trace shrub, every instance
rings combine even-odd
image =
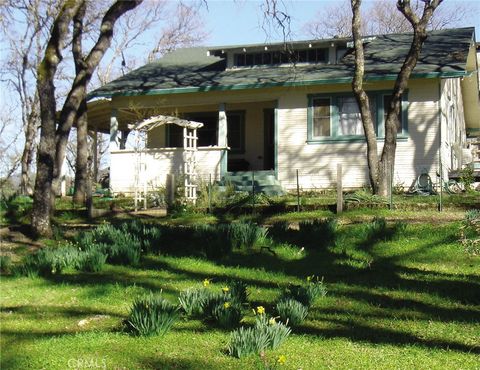
[[[241,309],[238,304],[227,301],[226,302],[218,304],[213,308],[212,312],[212,316],[216,323],[221,327],[227,329],[238,327],[242,317],[241,313]]]
[[[460,183],[462,183],[465,190],[466,191],[468,192],[472,190],[472,184],[474,183],[475,179],[474,173],[474,169],[473,165],[468,165],[466,166],[460,170]]]
[[[276,306],[276,310],[279,316],[281,321],[288,325],[294,326],[298,326],[303,322],[306,317],[308,313],[308,308],[298,301],[293,299],[283,299],[278,302]]]
[[[106,262],[107,256],[100,251],[91,249],[93,250],[86,251],[80,254],[77,266],[79,270],[87,272],[97,272],[102,270]]]
[[[137,335],[164,335],[172,326],[178,318],[179,316],[178,308],[166,300],[160,295],[149,294],[139,298],[134,301],[129,315],[125,322],[127,330]]]
[[[336,219],[328,218],[329,219],[322,220],[304,221],[299,223],[299,231],[304,237],[309,242],[313,240],[315,244],[314,245],[320,247],[325,247],[334,244],[335,242],[337,227],[338,223]]]
[[[317,299],[326,295],[327,291],[322,281],[317,278],[313,276],[309,276],[306,283],[301,285],[291,285],[283,292],[283,296],[281,300],[290,298],[295,300],[307,307],[311,307]]]
[[[224,293],[210,292],[208,293],[204,308],[204,314],[208,317],[213,318],[214,316],[214,312],[215,308],[219,305],[223,305],[225,302],[229,302],[232,300],[229,293]]]
[[[210,292],[205,289],[196,289],[190,288],[179,293],[179,300],[180,306],[183,310],[188,316],[199,316],[203,314],[207,303],[210,297]]]

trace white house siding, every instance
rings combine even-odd
[[[286,189],[294,189],[296,185],[295,169],[299,170],[300,186],[304,189],[335,187],[337,163],[342,163],[344,175],[343,183],[345,187],[355,188],[368,184],[368,176],[366,156],[366,146],[365,142],[307,144],[307,120],[308,94],[321,93],[351,92],[350,84],[331,85],[259,89],[180,94],[162,96],[116,97],[112,100],[112,106],[120,108],[133,105],[139,108],[153,108],[157,111],[176,112],[188,111],[192,112],[217,111],[220,103],[226,103],[227,110],[246,110],[246,132],[247,158],[254,168],[261,163],[260,157],[263,153],[263,108],[277,106],[276,116],[277,126],[277,166],[278,178]],[[427,171],[435,182],[438,169],[439,129],[439,80],[435,79],[410,80],[408,95],[409,104],[408,115],[408,139],[397,143],[397,151],[394,182],[409,187],[422,172]],[[127,158],[121,166],[119,178],[115,178],[115,169],[112,165],[113,184],[118,183],[121,188],[129,187],[127,178],[135,173],[126,170]],[[387,90],[392,88],[393,82],[371,82],[366,84],[367,90]],[[157,138],[148,142],[150,147],[164,144],[164,138],[160,132]],[[159,167],[155,172],[164,175],[172,169]],[[379,153],[383,143],[379,141]]]
[[[463,155],[462,154],[462,149],[465,145],[466,139],[464,112],[461,84],[459,78],[441,79],[441,97],[440,101],[441,113],[441,123],[442,163],[442,167],[444,171],[444,176],[447,176],[449,170],[453,170],[461,168]]]
[[[139,182],[140,191],[143,187],[143,184],[146,183],[148,191],[154,191],[165,186],[167,174],[173,174],[180,175],[183,170],[183,149],[148,149],[145,151],[137,154],[132,150],[127,150],[115,151],[111,153],[110,185],[114,193],[133,193],[135,189],[135,175],[138,162],[140,163]],[[196,155],[197,161],[197,173],[199,181],[208,181],[210,174],[213,180],[219,180],[220,168],[221,151],[213,149],[206,148],[198,150]]]
[[[368,183],[368,173],[365,142],[344,143],[346,142],[307,144],[307,111],[308,103],[307,94],[316,93],[349,92],[351,88],[347,85],[343,86],[336,85],[293,91],[280,97],[278,105],[278,175],[282,185],[288,189],[294,189],[296,185],[295,178],[295,169],[299,170],[300,186],[305,189],[325,188],[335,186],[337,164],[342,163],[344,173],[343,182],[344,186],[348,188],[361,187]],[[405,187],[409,187],[422,172],[428,172],[434,182],[438,166],[439,131],[438,126],[438,80],[415,80],[410,82],[408,96],[409,100],[408,117],[408,139],[404,141],[398,141],[397,147],[394,183],[403,183]],[[392,83],[379,83],[371,86],[370,90],[382,90],[391,88]],[[379,140],[379,153],[383,143]]]

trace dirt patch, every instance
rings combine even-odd
[[[28,236],[25,232],[22,227],[14,226],[0,228],[0,254],[9,256],[15,261],[28,252],[33,252],[42,247],[40,242],[36,241]]]

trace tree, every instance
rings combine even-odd
[[[398,10],[395,1],[376,0],[368,3],[360,9],[361,19],[361,33],[365,35],[384,34],[410,32],[413,30],[410,22]],[[351,5],[349,0],[344,0],[329,6],[324,6],[317,12],[312,20],[304,24],[303,28],[303,32],[313,38],[348,37],[352,36],[351,11]],[[473,18],[477,5],[470,1],[458,1],[444,4],[440,9],[435,12],[429,21],[427,28],[433,30],[457,26],[464,24]],[[417,16],[421,16],[424,2],[420,0],[414,0],[410,5],[411,9]]]
[[[180,2],[173,10],[168,2],[147,2],[144,6],[133,9],[118,21],[118,30],[112,38],[112,48],[107,61],[96,69],[97,82],[103,84],[134,68],[139,63],[147,63],[147,58],[140,58],[137,53],[129,53],[129,50],[136,50],[141,44],[141,36],[146,32],[159,26],[161,21],[167,24],[162,28],[161,35],[152,51],[148,54],[148,61],[157,56],[181,47],[190,46],[204,39],[207,35],[202,31],[203,25],[198,13],[199,4],[186,5]],[[87,120],[81,116],[77,116],[74,123],[77,128],[77,148],[75,172],[75,185],[74,202],[79,203],[84,203],[87,184],[88,163]],[[83,57],[79,51],[73,53],[76,66]],[[80,18],[75,23],[78,31],[83,27]],[[119,59],[122,61],[121,68],[116,67]],[[81,110],[87,109],[85,105]]]
[[[395,159],[398,119],[401,107],[401,97],[407,86],[409,78],[417,63],[423,44],[427,37],[427,28],[434,12],[443,0],[424,0],[423,15],[419,18],[411,7],[410,0],[397,0],[397,8],[413,27],[413,37],[409,51],[397,77],[392,91],[390,103],[387,109],[387,116],[385,122],[385,139],[380,160],[378,157],[377,140],[367,94],[363,87],[364,69],[364,53],[361,29],[361,16],[360,12],[361,0],[351,0],[352,15],[352,27],[355,56],[355,67],[352,88],[359,107],[367,143],[367,158],[370,182],[374,193],[385,196],[388,192],[388,181],[391,177]]]
[[[139,5],[143,0],[134,0],[116,1],[106,12],[101,21],[98,38],[87,56],[76,61],[76,74],[60,114],[56,129],[56,106],[54,78],[61,60],[63,44],[68,34],[68,26],[75,17],[74,31],[72,41],[72,50],[81,53],[83,28],[77,23],[85,17],[85,0],[71,0],[65,2],[54,22],[42,61],[38,67],[37,78],[37,86],[40,102],[41,127],[37,163],[37,173],[34,192],[34,200],[32,214],[32,230],[36,235],[51,236],[50,216],[55,207],[52,198],[55,179],[59,179],[59,173],[64,160],[66,146],[71,127],[75,119],[84,119],[86,112],[82,105],[85,100],[87,86],[96,68],[110,45],[115,23],[123,14]]]
[[[8,47],[2,65],[2,80],[12,87],[17,97],[17,105],[22,124],[17,125],[20,133],[20,127],[23,127],[25,141],[21,158],[21,170],[20,191],[24,194],[30,193],[30,175],[36,147],[36,138],[39,125],[39,98],[34,82],[37,68],[41,60],[41,50],[45,47],[46,41],[45,35],[50,27],[56,11],[55,0],[8,0],[3,4],[0,22],[5,43]],[[14,27],[19,24],[24,27]]]

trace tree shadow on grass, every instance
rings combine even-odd
[[[325,338],[347,338],[354,341],[364,341],[375,344],[387,344],[399,346],[412,345],[419,346],[434,350],[452,350],[465,353],[480,354],[480,347],[477,345],[467,345],[463,343],[455,341],[438,339],[439,338],[426,339],[407,332],[394,330],[366,325],[361,324],[358,320],[350,319],[328,319],[329,323],[337,325],[335,328],[318,328],[311,325],[304,325],[296,328],[294,333],[319,336]]]

